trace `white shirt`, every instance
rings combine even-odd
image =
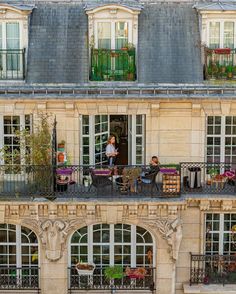
[[[108,154],[113,153],[117,152],[116,151],[115,146],[112,144],[108,144],[106,147],[106,155],[109,156]]]

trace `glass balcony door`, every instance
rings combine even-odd
[[[126,46],[129,41],[128,27],[128,22],[124,21],[112,22],[109,21],[105,22],[98,22],[97,25],[97,37],[96,48],[99,49],[107,49],[118,50]]]
[[[20,28],[19,23],[14,22],[10,22],[4,23],[0,23],[0,73],[2,79],[12,79],[19,78],[23,77],[23,52],[20,48]]]
[[[116,124],[118,125],[119,119],[123,116],[116,115],[112,115],[112,120],[110,115],[81,115],[81,141],[80,156],[82,165],[107,165],[107,159],[105,153],[108,138],[111,133],[115,135],[113,125]],[[127,133],[128,147],[127,146],[128,152],[128,161],[127,159],[128,164],[144,164],[145,152],[145,115],[128,115],[127,118]],[[119,153],[121,154],[123,150],[121,150],[122,146],[120,141]],[[118,133],[118,127],[115,132]],[[117,123],[115,123],[115,119],[117,119]],[[121,139],[125,137],[122,135]],[[124,128],[125,130],[125,123]]]

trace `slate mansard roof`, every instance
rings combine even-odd
[[[197,83],[203,81],[203,73],[200,54],[200,38],[198,18],[196,10],[192,8],[192,4],[162,3],[157,3],[153,4],[145,4],[139,16],[139,23],[137,57],[138,83]],[[88,82],[89,70],[88,25],[88,19],[84,9],[84,4],[54,3],[38,3],[32,13],[30,22],[27,79],[27,83],[84,83]]]

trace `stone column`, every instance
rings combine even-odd
[[[41,286],[40,284],[41,290],[41,294],[67,294],[68,292],[68,285],[67,281],[68,271],[67,257],[68,255],[67,248],[64,249],[62,257],[59,260],[55,261],[51,261],[47,259],[46,255],[46,251],[43,249],[41,250],[41,254],[40,258],[41,262]]]

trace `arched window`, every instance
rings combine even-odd
[[[153,253],[153,242],[151,234],[148,231],[141,227],[133,225],[121,224],[97,224],[81,228],[74,233],[71,240],[71,265],[77,264],[77,261],[88,262],[93,261],[97,266],[104,267],[108,265],[118,265],[135,267],[138,266],[153,266],[153,258],[151,252]]]
[[[149,289],[153,284],[154,248],[152,236],[147,230],[139,226],[124,224],[97,224],[82,228],[73,233],[71,238],[70,249],[70,253],[71,257],[69,266],[71,266],[70,277],[70,288],[80,288],[88,287],[96,289],[106,289],[112,286],[120,287],[118,289],[137,289]],[[75,268],[76,262],[89,263],[94,263],[96,267],[95,268],[92,279],[76,273]],[[107,280],[105,272],[108,267],[116,265],[122,268],[123,278],[117,282],[116,278],[112,283]],[[135,282],[126,275],[127,270],[131,268],[145,271],[146,275],[144,279],[139,279]]]
[[[6,288],[6,286],[10,288],[38,288],[38,241],[37,237],[33,231],[28,228],[19,225],[5,224],[0,224],[0,288],[2,287]]]

